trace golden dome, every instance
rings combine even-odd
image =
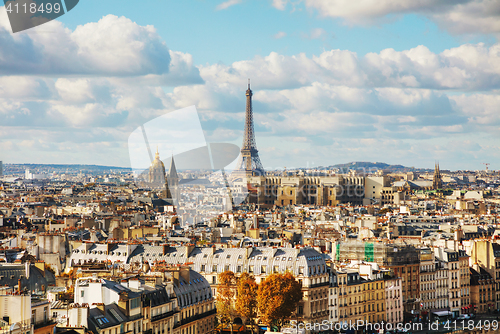
[[[165,186],[166,179],[165,174],[165,168],[163,163],[160,159],[159,153],[157,148],[154,161],[152,162],[150,167],[149,170],[149,182],[152,183],[157,186]]]
[[[157,167],[163,167],[164,170],[164,165],[162,161],[160,159],[158,148],[158,146],[155,154],[155,158],[151,165],[152,168]]]

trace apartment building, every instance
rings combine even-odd
[[[94,277],[78,278],[75,287],[75,304],[89,306],[88,328],[97,334],[115,334],[124,332],[150,334],[201,334],[213,331],[216,312],[211,288],[206,279],[186,266],[179,266],[160,271],[156,277],[147,276],[144,281],[136,278],[124,279],[120,283]]]
[[[465,250],[458,250],[459,258],[459,283],[460,287],[461,307],[461,313],[469,313],[471,305],[470,292],[470,286],[471,280],[469,268],[469,261],[470,257]],[[495,297],[493,293],[493,301]]]
[[[449,272],[447,267],[444,261],[440,261],[440,260],[436,258],[436,264],[435,279],[436,285],[435,292],[436,290],[435,301],[436,311],[443,311],[448,310],[449,304],[449,277],[448,279]]]
[[[347,261],[352,260],[373,262],[378,264],[380,268],[389,270],[393,276],[402,278],[402,290],[403,302],[405,310],[405,320],[411,320],[418,313],[420,309],[418,300],[420,296],[419,276],[420,274],[420,254],[418,249],[413,246],[399,243],[365,242],[357,240],[353,241],[347,241],[337,242],[333,248],[332,258],[338,261]]]
[[[371,280],[365,280],[363,283],[363,314],[365,323],[379,323],[386,320],[385,295],[385,283],[382,277]]]
[[[487,313],[491,312],[494,308],[495,304],[495,281],[491,275],[483,268],[475,266],[477,268],[469,268],[471,283],[470,288],[471,294],[470,294],[472,306],[467,309],[468,313]]]
[[[437,287],[436,274],[436,267],[435,258],[433,252],[428,248],[422,248],[420,252],[420,314],[423,320],[429,320],[431,312],[437,308],[436,298],[437,294],[436,291]]]
[[[435,256],[440,260],[448,272],[448,300],[449,298],[448,306],[454,317],[456,317],[462,313],[461,296],[460,275],[460,271],[459,252],[444,248],[435,248],[434,251]]]
[[[384,277],[385,291],[386,313],[386,322],[392,324],[394,329],[397,323],[403,323],[403,313],[404,311],[402,293],[402,279],[398,277]]]
[[[355,322],[359,320],[365,320],[364,313],[366,310],[364,286],[365,280],[360,276],[358,271],[353,269],[340,269],[336,270],[338,281],[338,287],[339,295],[338,300],[339,322]]]
[[[474,240],[471,249],[471,254],[470,263],[473,265],[477,264],[480,267],[484,269],[492,276],[495,281],[495,297],[496,309],[500,309],[500,244],[497,243],[490,240],[481,239],[479,240]]]
[[[339,319],[339,298],[340,292],[339,281],[339,277],[335,270],[330,269],[330,278],[329,297],[328,301],[329,311],[329,319],[328,319],[330,323],[338,323]]]
[[[303,298],[297,309],[297,313],[304,322],[318,323],[329,319],[329,308],[328,303],[329,297],[330,275],[323,255],[313,248],[307,247],[294,248],[272,247],[251,247],[225,248],[185,246],[153,245],[140,244],[136,245],[116,245],[111,247],[105,244],[84,243],[73,251],[69,261],[72,265],[79,263],[107,261],[107,253],[120,257],[120,265],[126,268],[141,268],[145,263],[152,266],[157,263],[164,263],[168,265],[178,265],[188,263],[191,268],[202,275],[210,283],[214,296],[217,288],[217,278],[220,273],[229,270],[233,272],[238,276],[245,272],[252,274],[258,283],[262,282],[269,274],[291,272],[302,285]]]

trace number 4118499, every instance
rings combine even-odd
[[[42,13],[49,13],[47,14],[53,13],[58,14],[61,10],[61,6],[58,2],[53,4],[48,2],[47,3],[43,3],[39,5],[35,3],[25,4],[19,5],[17,2],[13,5],[10,1],[6,7],[7,13],[22,14],[22,13],[26,14],[31,13],[31,14]]]
[[[469,330],[499,330],[499,322],[496,320],[478,320],[477,322],[471,319],[469,320],[461,320],[445,321],[444,328],[448,330],[466,329]]]

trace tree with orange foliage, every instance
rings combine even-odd
[[[235,307],[236,285],[236,277],[232,271],[226,271],[218,274],[218,283],[216,299],[217,316],[220,324],[229,324],[231,332],[233,334],[233,326],[234,320],[237,315]]]
[[[271,274],[262,282],[260,284],[257,291],[257,296],[258,308],[261,320],[271,329],[272,326],[276,326],[280,329],[284,324],[292,315],[296,309],[298,303],[302,298],[302,286],[289,271],[284,274]]]
[[[239,314],[247,319],[251,327],[251,331],[253,332],[254,321],[257,316],[257,294],[258,286],[253,276],[247,273],[243,273],[237,280],[237,289],[236,310]]]

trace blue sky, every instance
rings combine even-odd
[[[130,166],[127,137],[140,125],[168,112],[195,105],[200,114],[206,138],[212,142],[241,143],[244,118],[246,80],[252,78],[257,143],[265,168],[322,166],[353,161],[375,161],[429,168],[438,160],[443,169],[483,169],[482,162],[489,162],[491,169],[500,169],[500,96],[499,2],[484,0],[425,0],[417,2],[380,0],[349,1],[345,0],[316,0],[144,1],[138,2],[85,0],[59,19],[23,32],[11,34],[4,8],[0,6],[0,159],[7,163],[81,163],[123,166]]]
[[[316,10],[306,8],[303,4],[297,4],[294,11],[291,4],[283,11],[277,10],[269,0],[242,1],[223,10],[218,10],[217,5],[225,2],[195,0],[177,1],[143,1],[140,6],[116,0],[99,1],[95,0],[88,0],[79,2],[78,11],[62,16],[59,20],[72,29],[88,22],[95,22],[107,14],[126,17],[140,25],[153,25],[172,50],[177,50],[193,54],[197,63],[201,64],[221,62],[227,64],[241,60],[250,59],[257,55],[265,56],[274,51],[286,55],[304,53],[309,56],[320,53],[326,49],[345,49],[363,55],[369,52],[379,52],[384,49],[391,48],[400,51],[423,45],[438,53],[448,48],[459,46],[467,41],[494,43],[495,39],[484,35],[472,36],[451,35],[438,28],[436,24],[424,16],[415,14],[395,15],[372,25],[354,25],[345,22],[341,19],[321,18]],[[311,32],[315,29],[323,29],[325,34],[311,39]],[[287,34],[282,38],[274,38],[280,32]]]

